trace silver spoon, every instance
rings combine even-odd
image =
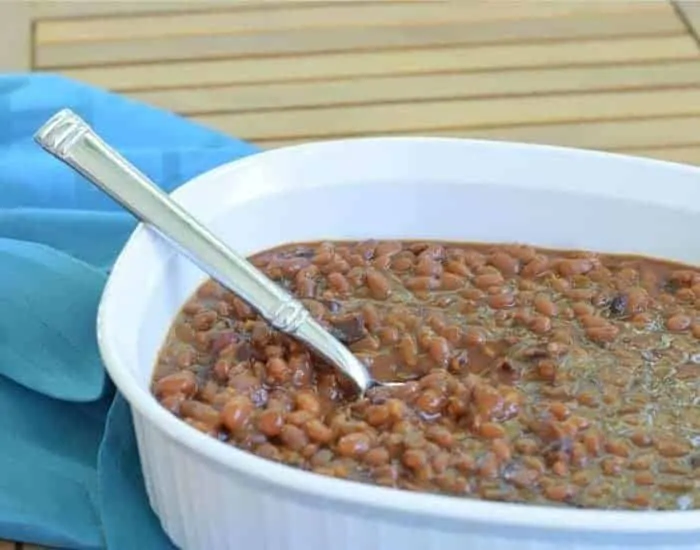
[[[65,109],[54,115],[35,134],[34,139],[45,150],[80,173],[142,221],[152,227],[205,272],[236,294],[273,326],[305,343],[354,383],[361,395],[378,383],[372,379],[365,365],[314,319],[303,305],[226,245],[98,136],[90,126],[72,111]]]

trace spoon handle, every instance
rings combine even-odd
[[[36,142],[45,150],[80,173],[138,218],[155,229],[182,253],[212,277],[234,292],[273,326],[281,331],[295,336],[313,348],[322,356],[342,370],[364,391],[372,384],[369,375],[362,363],[310,316],[303,304],[273,282],[241,256],[228,247],[148,178],[100,138],[90,126],[72,111],[65,109],[54,115],[35,135]]]

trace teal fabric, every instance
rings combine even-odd
[[[201,172],[257,151],[252,145],[224,136],[163,111],[53,75],[0,75],[0,350],[0,538],[20,540],[55,547],[78,549],[173,549],[147,503],[128,405],[115,391],[100,362],[95,337],[96,309],[110,266],[137,222],[76,174],[39,149],[32,141],[32,134],[55,112],[67,106],[83,117],[142,170],[169,191]]]

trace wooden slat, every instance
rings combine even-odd
[[[325,2],[321,5],[300,6],[290,1],[285,9],[265,10],[265,4],[259,1],[260,8],[246,11],[233,10],[216,13],[190,14],[162,14],[155,16],[138,16],[82,19],[39,22],[36,29],[37,44],[113,40],[133,40],[137,38],[156,38],[165,36],[206,35],[260,32],[272,29],[300,29],[309,30],[321,27],[341,27],[354,26],[362,28],[377,25],[390,25],[399,26],[432,23],[483,21],[498,19],[520,20],[535,17],[549,17],[582,13],[586,14],[625,13],[631,16],[642,12],[664,14],[670,9],[665,3],[605,2],[584,2],[578,1],[556,2],[495,2],[491,0],[450,0],[426,2],[375,2],[362,5],[348,5],[343,2]]]
[[[700,116],[689,117],[574,123],[548,124],[477,129],[471,128],[461,128],[438,130],[406,131],[399,135],[435,136],[524,142],[594,149],[645,149],[659,147],[680,146],[700,140]],[[271,148],[302,143],[307,140],[303,138],[283,140],[256,140],[257,144],[265,148]]]
[[[217,112],[236,112],[252,110],[267,110],[338,105],[364,104],[397,101],[422,101],[426,100],[543,94],[693,86],[700,85],[700,60],[696,62],[685,62],[633,65],[521,70],[394,77],[360,78],[333,81],[281,83],[258,86],[233,86],[147,91],[132,93],[135,99],[184,114],[201,114]]]
[[[14,71],[28,71],[31,67],[32,35],[32,22],[27,4],[18,3],[9,7],[0,7],[0,34],[3,44],[0,50],[0,71],[7,72]]]
[[[700,3],[696,0],[674,0],[673,3],[681,10],[689,24],[693,27],[696,35],[700,35]]]
[[[265,30],[255,33],[183,36],[168,36],[94,42],[88,46],[82,42],[36,44],[35,65],[39,69],[153,61],[315,53],[356,49],[360,50],[499,43],[547,40],[683,34],[684,26],[668,5],[660,4],[665,10],[636,10],[632,13],[584,14],[573,17],[553,17],[517,20],[427,23],[399,26],[379,26],[278,30]]]
[[[0,540],[0,550],[15,550],[15,543],[11,541],[8,541]]]
[[[298,56],[293,59],[279,58],[246,59],[194,62],[182,62],[97,68],[82,68],[62,71],[66,76],[119,91],[131,91],[163,88],[194,87],[240,83],[282,82],[290,80],[314,79],[325,80],[336,78],[358,76],[383,76],[390,72],[397,74],[417,74],[532,67],[565,66],[682,60],[698,58],[697,46],[688,36],[611,40],[597,40],[555,43],[451,48],[428,50],[410,50]]]
[[[700,165],[700,143],[695,144],[682,147],[668,148],[635,149],[627,151],[621,151],[632,155],[648,157],[675,162],[678,162],[687,164]]]
[[[160,14],[185,13],[198,13],[214,11],[230,10],[232,5],[231,0],[221,0],[217,1],[207,0],[186,1],[180,0],[175,1],[159,0],[136,1],[128,0],[71,0],[67,1],[47,0],[21,0],[31,6],[34,18],[50,18],[63,19],[68,18],[130,16],[137,14],[153,15]],[[270,9],[286,8],[291,3],[306,5],[326,4],[330,2],[338,3],[355,4],[376,3],[384,0],[235,0],[235,7],[240,10],[265,8]],[[432,0],[390,0],[394,2],[400,2],[407,3]]]
[[[194,116],[195,120],[231,134],[239,135],[247,139],[279,139],[299,137],[320,137],[338,135],[361,135],[367,133],[415,131],[422,129],[476,128],[480,127],[591,121],[597,120],[690,115],[700,115],[700,89],[646,91],[617,93],[600,93],[449,101],[319,108],[257,113],[240,113]]]

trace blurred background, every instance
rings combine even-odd
[[[700,164],[700,2],[676,0],[354,0],[294,1],[239,0],[222,2],[10,1],[0,5],[0,29],[5,47],[0,53],[1,70],[53,71],[169,109],[214,128],[271,147],[308,140],[379,134],[423,134],[527,141],[625,152]]]

